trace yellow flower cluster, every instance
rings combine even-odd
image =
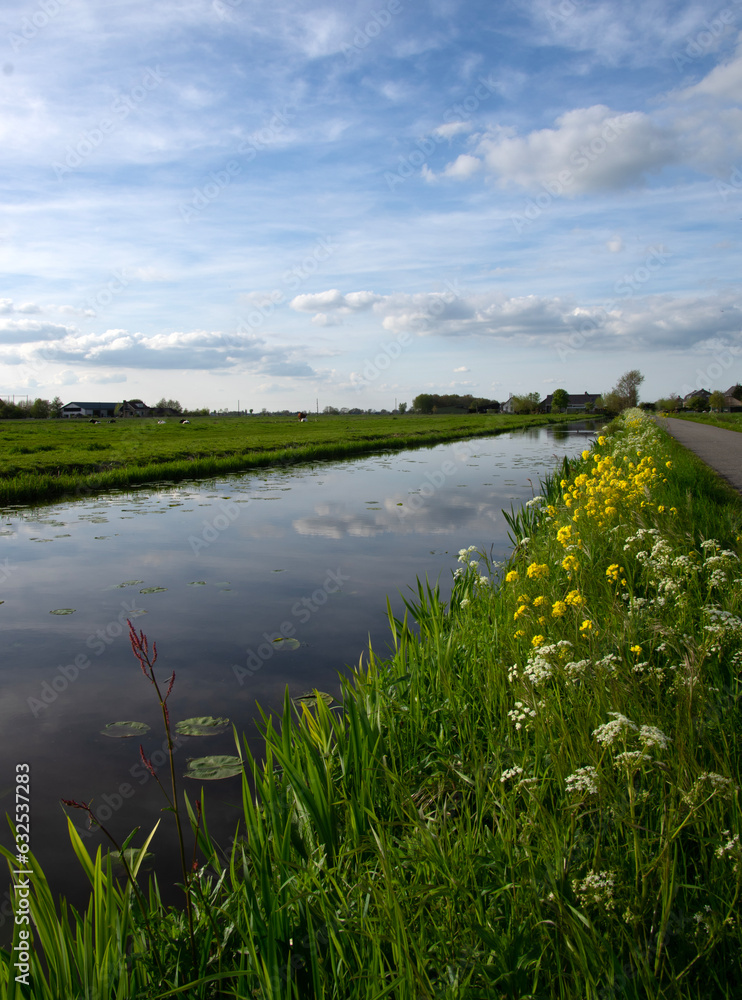
[[[565,604],[576,607],[581,607],[585,602],[583,597],[578,590],[570,590],[565,597]]]
[[[577,571],[579,568],[579,562],[577,558],[572,555],[567,555],[562,561],[561,565],[567,572],[571,573]]]
[[[529,579],[536,579],[547,578],[549,575],[549,568],[548,564],[539,564],[535,562],[527,566],[526,574]]]
[[[615,523],[623,512],[646,505],[650,489],[654,482],[662,477],[655,460],[651,455],[642,456],[636,464],[625,457],[615,458],[611,455],[604,455],[583,451],[583,460],[592,459],[593,464],[591,470],[577,476],[572,484],[562,481],[565,505],[572,513],[573,522],[585,517],[594,520],[600,525]],[[568,538],[561,527],[557,533],[557,539],[565,544],[562,538]]]

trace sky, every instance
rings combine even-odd
[[[0,395],[83,401],[176,398],[187,408],[238,409],[391,408],[422,393],[460,393],[504,401],[510,394],[608,391],[627,369],[641,370],[643,400],[742,383],[742,311],[739,249],[742,215],[742,2],[554,0],[330,0],[321,4],[301,0],[98,0],[19,0],[0,13],[0,130]]]

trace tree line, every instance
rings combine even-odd
[[[468,412],[482,412],[486,410],[500,411],[500,402],[479,397],[475,397],[470,394],[464,395],[423,393],[415,397],[413,401],[413,408],[415,412],[426,414],[434,413],[449,409],[462,409]]]

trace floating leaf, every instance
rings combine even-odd
[[[111,851],[108,855],[111,860],[113,873],[119,876],[127,875],[127,873],[121,856],[122,852],[116,851]],[[140,849],[127,848],[123,853],[130,870],[136,863]],[[145,852],[144,856],[139,867],[138,872],[147,871],[151,870],[155,855],[151,852]]]
[[[107,724],[105,729],[100,731],[103,735],[114,738],[122,738],[142,735],[151,729],[149,725],[140,722],[128,721],[124,721]]]
[[[230,724],[230,719],[223,717],[223,718],[206,716],[207,717],[196,717],[178,722],[175,726],[175,730],[179,735],[194,736],[203,736],[216,735],[226,731]]]
[[[140,590],[139,592],[142,594],[148,594],[152,593],[163,592],[167,590],[167,588],[161,587],[149,587]]]
[[[300,647],[300,642],[293,638],[280,637],[273,640],[273,645],[276,650],[293,650]]]
[[[310,708],[316,707],[319,698],[325,705],[330,706],[334,700],[332,696],[325,692],[319,692],[309,691],[293,699],[294,705],[305,705]]]
[[[50,611],[51,614],[58,615],[68,615],[74,613],[76,609],[68,608],[63,608],[61,609],[57,609]]]
[[[130,581],[125,581],[119,584],[120,585],[115,585],[116,588],[120,588],[142,584],[145,581],[141,580],[128,580]]]
[[[205,586],[207,582],[203,581],[192,581],[187,585],[194,586]]]
[[[232,777],[242,773],[242,762],[239,757],[227,755],[213,755],[200,758],[190,759],[184,776],[200,780],[214,780]]]

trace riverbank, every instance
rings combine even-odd
[[[737,913],[742,867],[739,804],[742,629],[739,555],[742,514],[739,497],[649,420],[633,412],[545,485],[544,495],[511,519],[514,550],[506,566],[488,567],[485,557],[464,549],[449,606],[425,585],[408,608],[420,634],[391,619],[396,654],[386,661],[370,653],[345,689],[343,713],[318,705],[298,711],[287,701],[282,722],[265,720],[266,764],[254,760],[242,740],[244,823],[231,849],[222,853],[200,824],[197,874],[193,878],[195,965],[185,913],[161,906],[152,889],[144,926],[131,893],[108,891],[109,877],[74,843],[96,893],[78,932],[61,935],[42,873],[31,860],[31,908],[46,952],[48,971],[31,955],[33,990],[16,996],[164,996],[216,996],[377,998],[494,997],[713,999],[735,997],[742,945]]]
[[[162,424],[153,419],[135,419],[95,424],[67,420],[31,421],[3,421],[0,425],[0,506],[91,496],[103,491],[145,484],[181,481],[255,469],[342,458],[388,450],[395,450],[485,436],[522,428],[585,419],[585,414],[520,416],[501,414],[477,414],[456,416],[419,416],[327,415],[311,416],[305,424],[289,417],[193,418],[186,425],[172,419]]]

